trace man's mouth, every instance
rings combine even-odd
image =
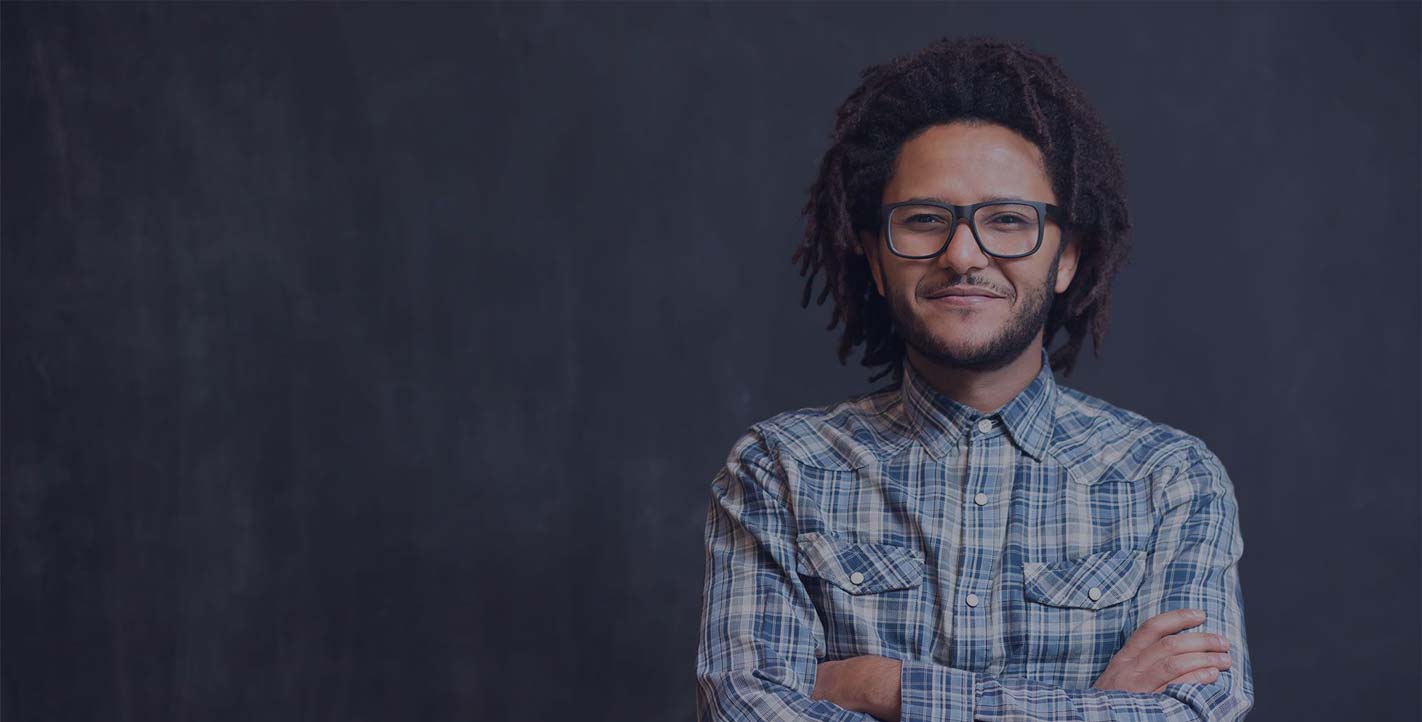
[[[1002,300],[1001,297],[971,294],[950,294],[931,298],[931,301],[952,306],[969,306],[987,303],[993,301]]]
[[[947,288],[930,297],[930,300],[952,306],[969,306],[981,304],[1004,299],[1001,295],[985,289],[971,288]]]

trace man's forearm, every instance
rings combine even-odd
[[[884,722],[898,722],[899,716],[901,683],[900,679],[901,661],[896,659],[870,655],[863,655],[842,660],[822,662],[817,665],[817,675],[812,695],[816,699],[826,699],[845,709],[867,713]]]
[[[862,711],[887,722],[958,722],[1024,720],[1098,722],[1196,722],[1239,718],[1250,705],[1239,704],[1227,695],[1210,694],[1208,688],[1196,685],[1173,686],[1162,693],[1152,694],[1091,688],[1067,689],[1018,677],[996,677],[921,661],[903,661],[882,657],[865,656],[819,665],[841,665],[830,674],[839,677],[828,689],[828,699],[841,706]]]

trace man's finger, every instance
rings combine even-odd
[[[1173,656],[1149,667],[1147,673],[1152,681],[1164,681],[1173,679],[1186,674],[1210,667],[1221,669],[1229,667],[1232,663],[1227,654],[1219,653],[1188,653]]]
[[[1159,693],[1163,692],[1168,684],[1201,683],[1209,683],[1214,681],[1219,675],[1219,670],[1212,667],[1196,670],[1186,673],[1155,689],[1153,693]]]
[[[1134,658],[1138,667],[1144,669],[1149,668],[1163,660],[1177,655],[1195,652],[1227,652],[1229,647],[1228,640],[1221,635],[1204,632],[1182,632],[1163,637],[1145,651],[1139,654]]]
[[[1130,657],[1135,657],[1143,652],[1156,642],[1167,635],[1201,624],[1205,619],[1203,610],[1179,609],[1165,612],[1148,619],[1131,635],[1118,653]]]

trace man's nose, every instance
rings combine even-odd
[[[971,270],[985,268],[991,261],[991,257],[985,254],[979,246],[966,219],[956,219],[948,245],[936,261],[940,266],[953,269],[957,274],[964,274]]]

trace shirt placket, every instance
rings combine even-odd
[[[1000,423],[996,418],[985,416],[971,421],[963,436],[966,471],[961,504],[962,534],[960,570],[951,606],[953,623],[952,666],[962,669],[979,671],[987,668],[991,660],[994,616],[993,580],[1000,551],[998,491],[1002,488],[1003,469],[997,458],[997,446],[1004,442]]]

